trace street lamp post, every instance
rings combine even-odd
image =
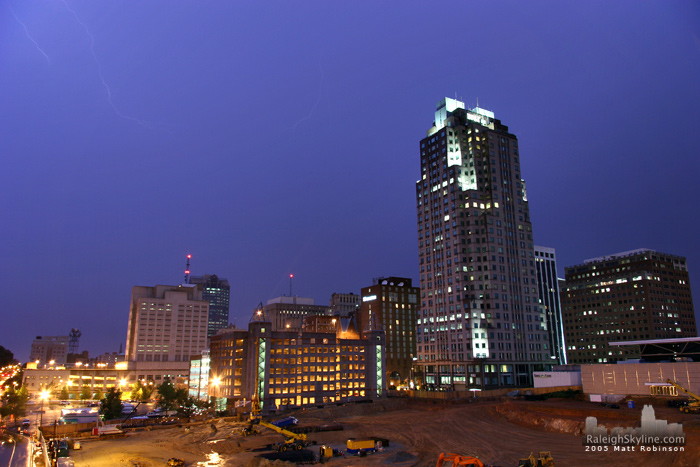
[[[40,412],[40,419],[39,430],[43,424],[44,402],[44,401],[48,399],[49,395],[49,391],[45,389],[41,391],[40,396],[41,403]]]

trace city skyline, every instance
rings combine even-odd
[[[420,140],[425,136],[426,118],[445,95],[495,112],[518,137],[531,207],[534,243],[556,248],[559,271],[593,257],[641,248],[687,257],[692,289],[700,294],[700,252],[693,251],[693,234],[700,226],[691,203],[700,193],[694,177],[699,165],[693,127],[700,114],[699,5],[677,2],[553,5],[549,3],[450,6],[450,12],[403,3],[371,6],[276,4],[276,8],[215,2],[205,5],[145,1],[123,9],[115,3],[68,1],[52,3],[12,1],[2,7],[0,67],[14,72],[0,75],[0,152],[6,161],[1,210],[5,221],[2,295],[4,324],[0,344],[25,361],[35,335],[64,335],[72,328],[82,329],[81,348],[96,354],[117,350],[126,340],[130,290],[134,285],[181,284],[186,254],[192,254],[192,274],[225,276],[230,282],[230,321],[244,328],[256,304],[288,293],[288,275],[294,273],[293,293],[327,305],[332,293],[356,293],[375,276],[401,276],[420,282],[415,225],[415,188]]]

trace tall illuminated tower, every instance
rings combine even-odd
[[[416,184],[416,194],[420,271],[420,311],[417,321],[417,365],[422,372],[424,384],[459,389],[531,384],[533,370],[545,369],[551,364],[549,343],[543,310],[539,305],[532,230],[525,184],[522,178],[518,139],[491,112],[480,108],[466,109],[463,102],[446,98],[437,103],[434,123],[420,143],[421,175]]]

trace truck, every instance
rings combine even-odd
[[[347,439],[347,453],[355,455],[360,455],[372,453],[377,450],[377,441],[371,439],[357,440],[353,438]]]
[[[298,424],[298,420],[294,417],[289,416],[275,421],[271,422],[272,424],[281,428],[284,428],[290,426]]]
[[[96,436],[120,435],[124,433],[118,426],[114,425],[103,425],[105,424],[92,428],[92,434]]]
[[[94,423],[99,422],[100,416],[97,408],[69,408],[61,410],[61,422],[66,424],[81,423]]]

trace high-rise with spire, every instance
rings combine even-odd
[[[420,143],[421,174],[416,186],[420,279],[420,310],[417,321],[417,365],[425,384],[443,388],[479,388],[530,384],[533,370],[547,369],[551,362],[546,317],[539,304],[532,229],[525,183],[521,176],[521,165],[518,139],[491,112],[480,108],[466,109],[463,102],[446,97],[437,104],[434,123]]]

